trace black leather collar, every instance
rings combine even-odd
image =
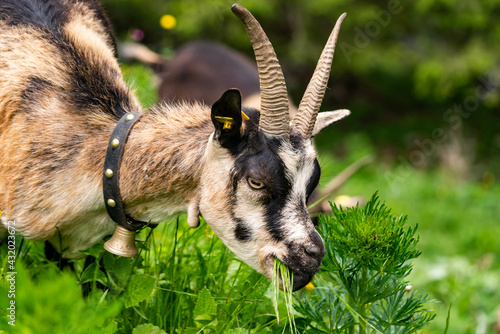
[[[104,166],[103,179],[103,192],[106,209],[113,221],[130,231],[136,231],[141,229],[149,223],[136,220],[127,215],[124,210],[124,206],[121,198],[119,184],[119,170],[124,148],[130,132],[133,127],[140,119],[142,115],[136,112],[128,112],[119,120],[111,136],[107,149]]]

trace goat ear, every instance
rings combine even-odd
[[[223,147],[229,147],[238,143],[241,138],[242,113],[241,110],[241,95],[238,89],[229,89],[224,93],[220,99],[213,104],[211,114],[211,118],[215,128],[215,132],[214,139],[218,140]]]
[[[350,111],[345,109],[344,109],[339,110],[319,113],[317,117],[316,122],[311,135],[313,137],[323,130],[325,128],[337,121],[338,121],[350,115]]]

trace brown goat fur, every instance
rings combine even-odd
[[[142,111],[139,103],[123,81],[114,51],[114,41],[100,18],[102,12],[96,10],[98,3],[80,1],[53,1],[41,6],[41,10],[54,10],[48,6],[59,2],[65,19],[57,22],[54,27],[41,26],[29,21],[15,22],[5,16],[8,4],[1,5],[0,44],[0,204],[2,222],[15,221],[17,232],[30,240],[50,240],[65,257],[79,257],[79,251],[101,240],[104,235],[112,233],[115,225],[107,215],[102,197],[102,171],[107,143],[119,117],[129,111]],[[185,211],[187,199],[194,197],[207,141],[213,131],[209,107],[196,103],[182,103],[174,105],[165,105],[145,114],[128,139],[120,172],[120,189],[129,214],[138,218],[154,206],[160,206],[160,212],[147,215],[144,219],[159,222],[179,211]]]
[[[339,24],[332,33],[305,96],[305,108],[298,112],[293,124],[289,125],[287,93],[280,67],[265,34],[250,35],[253,44],[264,45],[265,57],[257,56],[261,82],[262,110],[243,108],[249,119],[242,114],[241,95],[237,89],[229,89],[210,107],[200,103],[164,103],[144,112],[134,95],[123,81],[116,57],[115,46],[108,22],[99,4],[93,0],[3,0],[0,4],[0,204],[1,215],[0,233],[5,233],[8,222],[15,221],[16,232],[29,239],[50,241],[64,257],[75,258],[82,255],[81,251],[93,245],[112,233],[116,225],[108,215],[104,204],[102,179],[106,148],[118,120],[128,112],[140,112],[144,115],[133,129],[124,148],[119,174],[119,184],[126,214],[142,222],[161,223],[181,211],[188,211],[188,223],[195,228],[200,213],[216,234],[237,256],[267,277],[271,277],[274,257],[284,262],[294,273],[294,290],[303,287],[320,268],[325,247],[308,214],[306,202],[319,181],[320,169],[311,138],[324,127],[349,114],[344,110],[326,113],[320,118],[317,114],[328,76]],[[258,30],[260,26],[246,9],[236,4],[232,9],[238,17]],[[230,126],[220,119],[231,120]],[[275,99],[279,108],[273,111]]]
[[[119,116],[128,111],[141,111],[139,103],[123,81],[114,52],[114,41],[103,25],[96,3],[89,2],[59,1],[59,11],[64,13],[64,19],[50,27],[38,25],[34,16],[32,21],[15,21],[6,17],[8,3],[0,5],[1,16],[0,27],[0,170],[0,205],[3,223],[15,219],[17,232],[30,239],[39,240],[51,239],[58,249],[59,237],[72,242],[80,231],[73,226],[90,229],[96,237],[102,238],[103,228],[109,235],[114,227],[103,206],[101,181],[104,156],[109,137]],[[171,167],[167,160],[155,161],[155,157],[175,157],[180,145],[185,145],[191,141],[198,151],[202,149],[196,135],[178,132],[182,129],[177,122],[190,121],[189,113],[200,114],[201,105],[183,105],[186,112],[172,113],[155,123],[153,113],[146,115],[131,135],[124,156],[121,189],[125,201],[141,202],[144,198],[161,197],[163,189],[168,193],[171,189],[164,189],[157,179],[164,170],[168,168],[168,175],[185,172]],[[200,121],[210,125],[209,110],[205,107],[206,118],[192,117],[191,123],[194,129]],[[92,238],[78,242],[77,250],[64,255],[75,256],[74,252],[98,241]],[[135,161],[128,155],[132,150],[135,157],[151,156],[153,161]],[[188,168],[196,168],[196,161],[185,156],[177,161],[189,163]],[[187,184],[171,185],[178,189],[189,190],[189,179]],[[53,1],[42,5],[41,11],[48,10]],[[206,130],[202,136],[208,137],[212,129],[205,126]],[[155,173],[148,173],[147,168],[156,168]],[[142,200],[132,194],[143,194]],[[71,246],[63,242],[63,250]],[[88,238],[88,231],[81,236]]]

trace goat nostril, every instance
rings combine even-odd
[[[305,245],[304,248],[305,253],[315,258],[322,257],[322,249],[316,245],[312,244],[308,244],[310,245]]]

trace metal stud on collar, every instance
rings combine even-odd
[[[105,176],[109,178],[113,177],[114,173],[111,169],[106,169],[105,172]]]

